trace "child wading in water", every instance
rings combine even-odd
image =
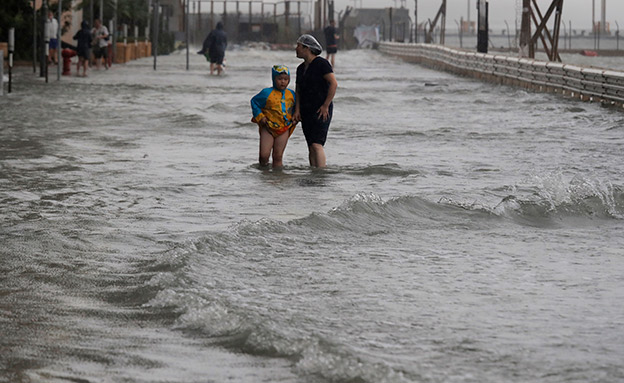
[[[282,158],[289,138],[292,134],[296,125],[292,120],[295,104],[295,92],[287,88],[290,81],[290,73],[288,68],[283,65],[275,65],[272,69],[272,73],[273,87],[266,88],[261,91],[251,99],[251,105],[253,116],[251,121],[258,124],[260,137],[259,158],[260,165],[264,166],[268,165],[271,154],[273,160],[272,167],[283,167]]]

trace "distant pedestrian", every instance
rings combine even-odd
[[[325,28],[324,32],[326,43],[326,50],[327,54],[326,59],[330,62],[333,68],[335,61],[335,55],[338,50],[338,40],[340,37],[335,26],[335,20],[331,20],[330,25]]]
[[[325,59],[319,56],[322,51],[322,47],[312,35],[304,34],[297,39],[296,56],[305,61],[297,67],[296,88],[296,105],[293,120],[302,122],[302,129],[309,149],[309,161],[311,166],[321,168],[326,166],[326,159],[324,148],[333,112],[333,100],[337,87],[337,82],[331,64]]]
[[[58,64],[58,59],[57,52],[59,40],[58,39],[58,34],[59,28],[58,21],[54,18],[54,14],[51,10],[48,13],[48,19],[46,22],[46,27],[49,38],[49,49],[48,64]]]
[[[260,136],[259,159],[260,165],[264,166],[268,165],[270,155],[273,159],[272,168],[278,168],[283,166],[282,158],[289,138],[292,134],[296,125],[292,118],[295,106],[295,92],[287,88],[290,81],[290,73],[288,68],[283,65],[276,65],[272,67],[272,76],[273,86],[262,90],[251,99],[251,104],[253,116],[252,121],[258,123]]]
[[[108,55],[107,55],[109,36],[109,32],[106,26],[102,25],[101,19],[94,19],[94,28],[92,29],[93,47],[93,51],[97,68],[99,71],[102,60],[104,61],[104,65],[105,69],[108,69]]]
[[[211,31],[205,40],[204,39],[202,50],[197,53],[204,54],[206,58],[210,63],[210,74],[213,75],[216,69],[217,75],[221,75],[223,71],[225,53],[227,46],[227,36],[224,30],[223,22],[218,22],[215,29]]]
[[[79,58],[79,61],[77,69],[77,74],[79,77],[80,68],[83,67],[83,77],[87,77],[87,69],[90,58],[92,39],[88,21],[84,20],[81,24],[81,29],[74,35],[73,39],[77,41],[77,54]]]

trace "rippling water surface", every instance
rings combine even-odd
[[[191,70],[186,71],[184,55],[160,56],[156,73],[149,58],[81,77],[46,83],[26,72],[16,74],[13,94],[0,98],[0,381],[13,382],[583,382],[624,382],[624,220],[624,113],[611,108],[474,81],[408,64],[370,51],[339,52],[336,70],[339,87],[327,148],[328,169],[309,169],[303,135],[298,128],[288,144],[283,172],[257,168],[258,133],[250,121],[249,98],[270,83],[270,65],[285,62],[293,72],[298,62],[293,52],[229,51],[226,77],[210,77],[202,56],[191,56]]]

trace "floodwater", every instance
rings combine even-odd
[[[339,86],[327,145],[328,169],[309,169],[305,143],[299,127],[288,144],[282,172],[257,167],[258,130],[251,122],[249,99],[270,82],[270,65],[284,63],[294,71],[299,62],[293,53],[243,49],[227,52],[227,76],[211,77],[202,56],[192,55],[190,71],[182,54],[159,57],[157,72],[149,58],[90,73],[88,78],[66,77],[46,83],[26,70],[16,73],[12,94],[0,98],[0,382],[391,382],[624,382],[624,122],[622,110],[477,81],[405,63],[373,51],[340,51],[335,68]]]

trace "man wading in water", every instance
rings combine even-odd
[[[323,48],[313,36],[305,34],[297,39],[296,56],[305,61],[297,67],[296,88],[296,104],[293,119],[295,123],[301,120],[303,132],[309,149],[309,160],[310,166],[322,168],[326,166],[326,159],[324,148],[333,111],[333,100],[337,87],[337,82],[331,65],[326,59],[319,57]]]

